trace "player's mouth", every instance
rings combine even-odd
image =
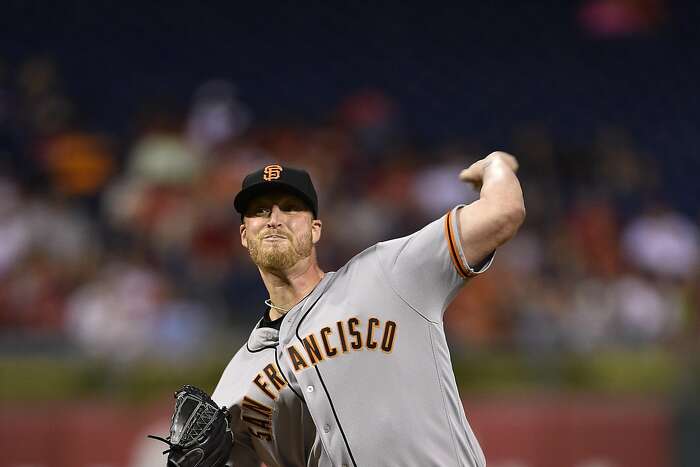
[[[263,240],[274,241],[288,240],[287,239],[287,237],[282,235],[274,234],[270,235],[267,235],[263,237]]]

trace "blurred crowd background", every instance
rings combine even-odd
[[[676,394],[677,385],[693,388],[700,340],[700,243],[698,106],[700,70],[692,2],[608,0],[534,6],[486,5],[458,11],[436,8],[424,17],[407,7],[320,7],[310,16],[287,5],[270,17],[245,11],[148,6],[84,10],[78,2],[37,8],[10,1],[0,57],[0,356],[4,361],[3,397],[20,399],[35,382],[6,384],[25,360],[50,359],[109,367],[107,380],[89,386],[103,393],[119,372],[145,360],[180,369],[212,360],[220,371],[264,311],[265,290],[238,237],[239,222],[231,203],[245,174],[270,162],[309,169],[317,186],[324,229],[319,253],[323,268],[332,271],[376,241],[409,234],[458,204],[472,202],[479,194],[457,180],[459,170],[496,149],[510,152],[519,158],[528,216],[518,236],[498,252],[492,269],[465,287],[446,313],[446,326],[461,386],[475,386],[484,361],[505,355],[512,381],[570,357],[580,363],[610,355],[610,370],[592,376],[616,380],[626,391]],[[556,370],[539,376],[547,388],[560,386],[568,371],[555,364]],[[620,367],[640,367],[640,378],[627,381]],[[205,382],[213,385],[217,370]]]
[[[87,355],[119,361],[154,355],[168,359],[205,350],[206,336],[222,326],[247,330],[264,311],[265,290],[238,237],[240,218],[231,207],[244,175],[271,162],[307,168],[317,182],[325,227],[320,252],[322,266],[331,271],[374,242],[411,233],[458,203],[471,202],[479,195],[456,179],[460,170],[492,150],[476,141],[450,141],[434,146],[418,146],[401,130],[399,105],[381,90],[363,90],[343,98],[324,121],[258,122],[230,80],[211,80],[196,88],[184,113],[156,106],[140,117],[137,129],[128,138],[89,129],[73,120],[79,104],[62,92],[60,69],[50,59],[33,57],[15,67],[6,67],[3,106],[4,174],[0,180],[0,323],[8,348],[34,346],[53,352],[77,348]],[[700,237],[697,212],[684,212],[665,195],[664,161],[645,150],[624,127],[600,125],[585,147],[566,145],[541,123],[527,122],[512,129],[511,137],[498,146],[518,156],[528,211],[527,223],[512,242],[502,249],[492,270],[462,291],[447,314],[447,329],[457,350],[485,346],[528,352],[587,352],[613,347],[663,346],[676,349],[698,340]]]

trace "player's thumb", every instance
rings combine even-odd
[[[475,170],[474,171],[474,166],[471,166],[467,168],[462,170],[459,175],[459,179],[464,182],[473,182],[478,181],[479,178]]]

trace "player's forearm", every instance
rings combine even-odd
[[[479,201],[487,205],[492,212],[494,216],[498,217],[503,224],[503,228],[513,235],[525,219],[525,208],[522,190],[518,179],[515,173],[502,159],[496,158],[486,162],[483,172],[483,183],[481,188]]]
[[[470,264],[475,264],[515,235],[525,217],[525,207],[521,188],[515,173],[517,162],[512,156],[504,153],[494,153],[469,167],[459,176],[464,180],[481,185],[480,198],[459,211],[459,230],[464,253]]]

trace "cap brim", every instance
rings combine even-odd
[[[251,200],[255,197],[277,189],[278,190],[287,192],[296,195],[304,201],[311,212],[317,217],[317,213],[313,209],[313,201],[302,191],[288,184],[271,181],[272,182],[259,183],[248,187],[240,191],[236,196],[234,200],[234,206],[237,212],[244,216],[247,207]]]

